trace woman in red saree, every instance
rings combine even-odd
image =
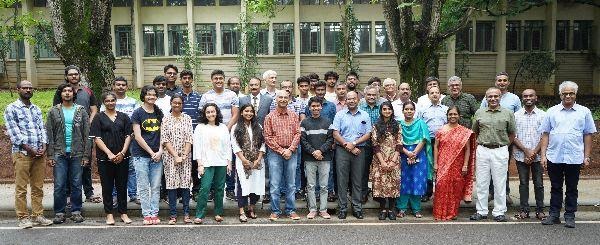
[[[475,151],[476,143],[474,133],[469,129],[458,124],[460,116],[460,113],[457,107],[453,106],[447,110],[448,124],[444,125],[436,134],[436,139],[434,147],[434,169],[436,172],[435,195],[433,206],[433,215],[436,220],[449,220],[456,219],[459,209],[460,201],[471,202],[475,156]]]

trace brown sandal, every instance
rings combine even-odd
[[[183,217],[185,218],[183,219],[185,224],[189,224],[193,222],[190,217],[191,216],[187,215]]]
[[[252,219],[257,219],[257,215],[255,214],[254,210],[248,210],[248,217],[250,217]]]
[[[241,213],[239,216],[239,221],[243,223],[247,222],[248,220],[248,219],[245,213]]]
[[[215,221],[218,222],[222,222],[224,219],[222,216],[218,215],[217,214],[214,218]]]

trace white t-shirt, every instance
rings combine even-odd
[[[169,114],[171,109],[170,101],[171,97],[168,95],[166,95],[162,98],[158,98],[155,103],[161,110],[163,113],[164,114]]]

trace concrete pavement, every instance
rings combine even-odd
[[[593,206],[600,201],[600,179],[581,179],[578,186],[579,192],[579,201],[580,209],[595,210]],[[8,218],[15,216],[14,207],[14,184],[0,184],[0,217]],[[52,208],[53,204],[53,183],[46,183],[44,186],[44,197],[43,202],[45,213],[49,218],[53,216]],[[88,203],[84,203],[83,208],[83,215],[90,217],[103,217],[104,213],[102,204]],[[519,183],[518,179],[511,178],[510,183],[510,187],[511,191],[510,195],[514,203],[507,215],[512,216],[519,204],[519,191],[518,187]],[[224,204],[226,212],[231,214],[237,217],[237,202],[225,200]],[[140,205],[132,203],[128,203],[129,215],[133,217],[139,217],[141,214]],[[549,180],[545,179],[544,183],[545,191],[544,202],[548,207],[550,194],[550,185]],[[301,216],[306,215],[307,211],[307,206],[305,201],[297,201],[296,207],[298,208]],[[474,202],[467,204],[461,203],[462,212],[466,212],[470,213],[474,212]],[[369,198],[369,202],[362,207],[369,209],[374,209],[378,208],[378,203]],[[161,211],[161,215],[168,216],[168,204],[161,202],[160,207]],[[426,214],[431,212],[432,201],[422,204],[424,210]],[[531,182],[530,187],[530,205],[535,205],[533,186]],[[101,187],[99,183],[94,183],[94,191],[96,195],[101,195]],[[337,202],[329,202],[328,207],[334,210],[337,206]],[[195,202],[191,201],[190,205],[192,215],[195,209]],[[266,204],[262,207],[266,214],[270,206]],[[212,215],[212,204],[209,203],[209,215]],[[598,213],[596,220],[600,219],[600,213]],[[256,207],[261,208],[260,202]],[[181,204],[178,204],[178,208],[181,209]]]

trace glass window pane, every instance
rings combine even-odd
[[[238,50],[239,38],[240,34],[238,30],[237,29],[236,24],[221,24],[221,28],[222,50],[222,54],[237,54]]]
[[[200,50],[201,54],[206,55],[213,55],[217,53],[215,53],[216,33],[215,24],[196,24],[195,30],[196,40],[197,45]]]
[[[558,20],[556,24],[556,29],[557,27],[556,34],[556,45],[555,49],[558,50],[567,50],[569,45],[568,41],[569,37],[569,21],[567,20]]]
[[[47,0],[34,0],[34,7],[46,7],[47,5]],[[120,0],[122,1],[124,0]],[[116,0],[115,2],[117,2]]]
[[[120,26],[115,26],[115,36],[116,48],[115,52],[117,57],[124,56],[131,56],[131,46],[132,42],[131,37],[131,26],[127,25],[122,25]]]
[[[181,24],[177,25],[168,25],[169,50],[169,55],[173,56],[174,55],[183,55],[184,50],[183,50],[185,43],[187,39],[187,25]]]
[[[9,54],[10,59],[16,59],[17,55],[17,51],[20,59],[24,59],[25,53],[24,44],[24,40],[19,40],[21,41],[14,41],[10,42],[12,43],[10,51],[10,56]]]
[[[495,23],[492,21],[478,21],[476,24],[476,51],[494,51],[495,49],[494,45],[495,31]]]
[[[132,0],[113,0],[113,7],[127,7],[132,6]]]
[[[276,3],[279,5],[293,5],[294,1],[295,0],[276,0]]]
[[[194,0],[194,6],[215,6],[215,0]]]
[[[573,28],[573,50],[579,51],[582,50],[589,50],[592,32],[592,20],[575,20]]]
[[[293,47],[294,39],[294,29],[293,24],[273,24],[274,42],[274,54],[294,54],[294,45]]]
[[[525,21],[524,40],[524,50],[528,51],[533,50],[541,50],[545,47],[543,46],[544,34],[544,21],[540,20],[541,21]]]
[[[371,27],[369,22],[361,22],[357,24],[355,33],[356,35],[356,39],[354,44],[355,46],[355,52],[358,53],[369,53],[371,52],[370,45],[370,33]]]
[[[460,30],[456,35],[456,50],[459,51],[472,51],[472,40],[473,32],[472,23],[469,21],[466,27]]]
[[[220,6],[225,6],[240,5],[240,0],[220,0]]]
[[[167,6],[186,6],[187,4],[187,0],[167,0]]]
[[[255,23],[256,24],[252,24],[252,32],[248,32],[248,37],[247,37],[249,41],[248,46],[250,49],[252,48],[256,49],[253,51],[257,54],[261,54],[265,55],[268,54],[268,48],[269,32],[268,25]],[[250,34],[254,34],[256,36],[250,36]]]
[[[376,22],[375,25],[375,39],[376,43],[375,44],[376,50],[374,50],[378,53],[387,53],[391,52],[391,47],[389,41],[386,27],[385,22]]]
[[[325,53],[330,54],[336,53],[338,45],[338,41],[340,32],[340,23],[338,22],[325,22],[324,25],[324,31],[325,49]]]
[[[516,51],[521,50],[520,45],[520,34],[521,30],[520,21],[507,21],[506,28],[506,47],[507,51]]]
[[[320,0],[300,0],[300,5],[318,5],[320,4]]]
[[[142,6],[163,6],[163,0],[142,0]]]
[[[143,25],[144,34],[143,32],[144,50],[144,56],[164,56],[164,29],[163,25]]]
[[[320,44],[320,23],[300,23],[300,36],[301,54],[308,54],[312,53],[316,54],[320,53],[321,49]]]

